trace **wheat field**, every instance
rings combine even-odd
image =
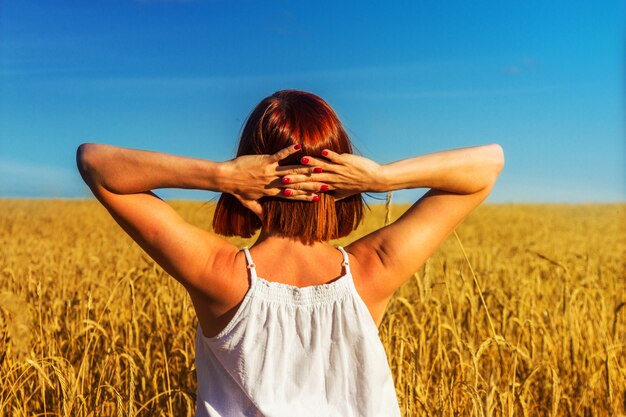
[[[626,401],[626,204],[604,205],[483,205],[473,212],[392,299],[380,329],[404,416],[624,416]],[[196,320],[191,303],[183,288],[155,265],[121,230],[96,201],[0,200],[0,416],[193,416],[195,405],[194,343]],[[406,206],[373,206],[363,225],[349,238],[335,243],[343,244],[398,217]],[[211,203],[175,202],[171,204],[190,222],[209,229],[213,207]],[[252,242],[232,239],[239,247]]]

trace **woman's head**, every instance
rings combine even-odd
[[[272,154],[291,145],[302,144],[302,150],[281,161],[279,165],[290,165],[299,164],[299,158],[304,155],[320,156],[323,149],[329,149],[339,153],[352,153],[352,147],[349,139],[336,114],[326,102],[314,94],[295,90],[281,90],[262,100],[249,115],[244,125],[239,144],[237,155]],[[246,208],[231,194],[222,194],[217,205],[213,222],[214,232],[228,236],[251,237],[258,229],[280,235],[297,238],[306,243],[329,240],[345,236],[357,227],[363,216],[363,202],[360,193],[336,202],[331,192],[319,194],[320,198],[318,202],[295,201],[274,197],[264,197],[259,201],[263,209],[263,218],[259,219],[253,212]]]

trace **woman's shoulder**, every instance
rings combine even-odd
[[[203,298],[205,303],[215,306],[218,310],[222,306],[231,304],[232,300],[237,298],[241,292],[245,293],[247,290],[247,274],[245,257],[242,251],[237,247],[233,245],[226,245],[214,253],[211,259],[207,259],[207,264],[205,268],[206,273],[203,281],[200,287],[193,289],[196,296]]]
[[[387,278],[385,274],[385,268],[377,254],[373,249],[364,245],[358,245],[350,244],[345,249],[348,255],[354,283],[356,289],[359,295],[367,307],[373,319],[377,326],[381,324],[387,305],[393,294],[389,294],[386,288],[383,284]]]
[[[248,276],[244,256],[237,247],[233,246],[217,252],[207,263],[207,273],[201,287],[188,289],[200,324],[204,334],[208,336],[218,333],[232,317],[236,310],[237,306],[245,296],[249,288]]]

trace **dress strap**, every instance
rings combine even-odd
[[[347,252],[341,246],[337,246],[337,250],[338,248],[341,252],[343,257],[343,261],[342,265],[344,266],[345,270],[346,273],[350,273],[350,271],[349,260]]]
[[[255,281],[257,277],[255,265],[250,254],[249,249],[248,247],[244,247],[243,249],[247,264],[247,268],[250,272],[250,276],[252,281]]]

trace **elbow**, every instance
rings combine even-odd
[[[97,145],[90,143],[83,143],[77,148],[76,155],[76,160],[77,168],[86,183],[90,184],[93,178],[94,168],[94,149]]]
[[[505,163],[504,151],[501,145],[497,144],[488,145],[489,151],[489,158],[490,164],[495,174],[495,178],[497,178],[504,167]]]
[[[495,142],[492,146],[491,144],[493,155],[493,162],[497,173],[500,174],[500,173],[504,167],[504,150],[501,146],[496,143]]]
[[[501,145],[497,144],[491,144],[483,146],[484,153],[481,164],[483,169],[484,177],[484,184],[480,190],[487,190],[491,191],[495,184],[504,166],[505,161],[504,156],[504,151]]]

